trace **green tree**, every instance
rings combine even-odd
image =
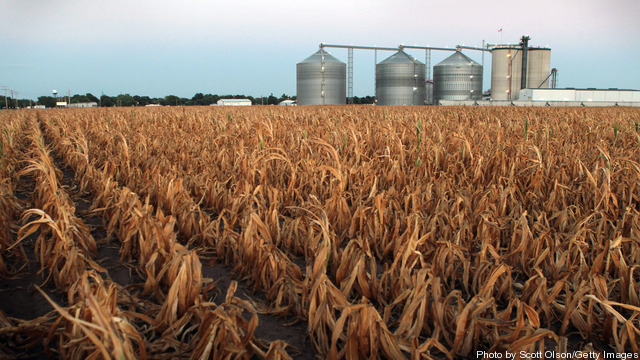
[[[56,105],[56,99],[50,96],[39,96],[38,99],[37,103],[40,105],[43,105],[49,108],[54,108]]]
[[[273,95],[273,93],[271,93],[267,100],[267,104],[270,105],[277,105],[279,103],[278,98]]]
[[[216,104],[217,102],[220,98],[221,97],[217,95],[207,94],[203,97],[202,101],[202,105],[205,105]]]
[[[116,98],[116,106],[122,106],[126,107],[131,106],[135,106],[136,102],[132,96],[128,94],[119,94]]]
[[[194,105],[204,105],[204,94],[202,93],[196,93],[191,100],[192,101]]]
[[[178,96],[172,95],[167,95],[163,100],[161,103],[163,105],[175,106],[180,105],[180,99]]]
[[[102,95],[100,98],[100,105],[104,107],[111,107],[115,105],[115,99],[112,97],[106,95]]]
[[[95,96],[90,93],[87,93],[86,95],[87,99],[91,102],[94,102],[99,103],[100,100]]]
[[[71,97],[71,103],[85,103],[90,101],[88,97],[84,95],[83,95],[76,94]]]
[[[153,100],[148,96],[144,96],[134,95],[133,98],[136,102],[138,106],[145,106],[153,103]]]
[[[28,99],[18,99],[18,107],[21,108],[25,108],[32,105],[32,101]]]
[[[354,96],[354,104],[373,104],[375,99],[373,96],[369,96],[361,97]]]

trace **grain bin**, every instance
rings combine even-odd
[[[346,64],[337,59],[323,49],[321,49],[306,59],[300,62],[296,65],[297,75],[297,105],[325,105],[336,104],[338,105],[346,103]]]
[[[550,60],[550,48],[529,48],[528,56],[527,77],[527,88],[531,88],[535,89],[540,88],[549,88]]]
[[[376,65],[376,95],[378,105],[425,105],[425,65],[401,50]]]
[[[513,100],[517,99],[521,84],[521,75],[522,59],[521,50],[516,47],[496,47],[491,50],[492,56],[491,89],[491,96],[492,100]]]
[[[433,67],[434,80],[434,103],[438,103],[439,100],[481,100],[482,96],[482,88],[483,70],[482,66],[457,50],[456,52],[438,64]]]

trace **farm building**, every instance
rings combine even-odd
[[[96,107],[99,105],[95,102],[83,102],[81,103],[73,103],[68,105],[68,107],[75,108],[89,108]]]
[[[217,101],[217,105],[220,106],[251,106],[251,100],[247,99],[221,99]]]
[[[558,88],[556,89],[521,89],[519,95],[519,100],[540,101],[566,101],[589,102],[616,103],[623,103],[640,102],[640,91],[632,90],[606,89],[573,89],[569,88],[563,89]]]

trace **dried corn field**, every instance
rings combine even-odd
[[[307,107],[90,109],[2,112],[0,270],[0,297],[7,300],[18,287],[29,288],[31,297],[39,297],[53,308],[35,318],[20,318],[0,308],[0,358],[37,353],[64,358],[222,358],[267,359],[310,358],[355,359],[365,358],[412,359],[476,357],[478,351],[505,353],[542,351],[632,353],[640,353],[640,112],[635,109],[399,107]],[[225,287],[208,270],[214,266],[227,271],[234,280]],[[42,279],[34,284],[19,281],[33,265]],[[115,244],[114,265],[105,266],[104,244]],[[304,330],[304,341],[285,338],[293,323]],[[131,274],[123,284],[113,272],[117,265]],[[88,210],[78,208],[79,198],[86,199]],[[250,296],[238,295],[242,286]],[[95,239],[100,228],[105,239]]]

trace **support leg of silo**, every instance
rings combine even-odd
[[[426,76],[426,80],[431,80],[431,50],[429,49],[425,49],[425,58]]]
[[[375,88],[374,105],[377,101],[377,78],[376,74],[377,58],[377,49],[375,49],[374,56],[374,65],[373,67],[374,69]]]
[[[349,46],[348,51],[348,87],[347,92],[348,102],[349,104],[353,104],[353,48]]]

